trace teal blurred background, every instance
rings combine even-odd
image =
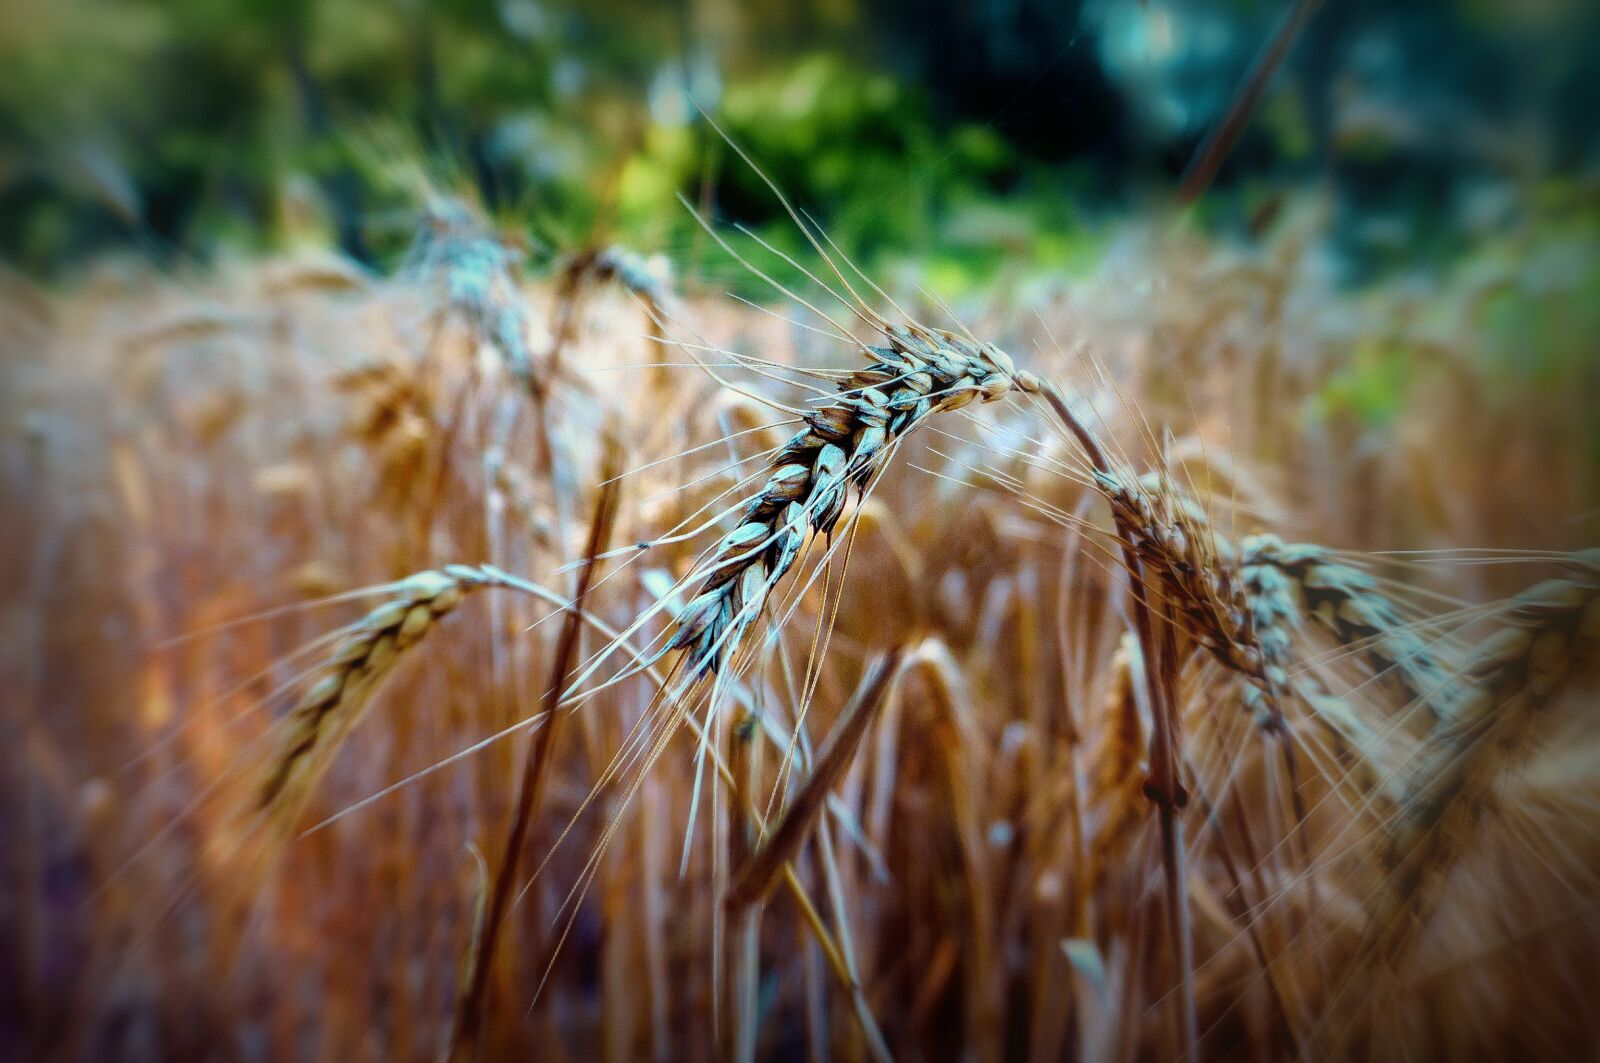
[[[672,255],[681,274],[743,284],[676,199],[680,193],[724,224],[746,223],[784,248],[798,246],[774,199],[699,118],[702,106],[849,251],[877,270],[915,269],[919,280],[957,291],[1026,269],[1071,275],[1091,267],[1116,223],[1166,209],[1188,162],[1292,4],[1262,0],[931,0],[814,0],[786,3],[517,0],[5,0],[0,31],[0,254],[35,277],[59,277],[98,252],[131,247],[160,258],[191,258],[310,242],[331,243],[370,265],[389,265],[408,242],[425,191],[470,195],[529,243],[534,259],[607,239]],[[1599,94],[1600,5],[1575,0],[1329,0],[1316,11],[1213,184],[1187,217],[1208,230],[1247,237],[1271,225],[1287,196],[1312,188],[1334,206],[1328,236],[1335,266],[1351,284],[1402,272],[1447,270],[1486,249],[1515,258],[1546,234],[1592,241],[1600,218],[1600,153],[1591,112]],[[1566,280],[1593,284],[1594,257],[1578,254]]]

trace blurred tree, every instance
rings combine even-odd
[[[1092,25],[1084,20],[1082,0],[1016,0],[1000,4],[975,4],[961,0],[931,0],[916,4],[870,0],[871,21],[882,30],[872,36],[881,43],[879,53],[905,79],[927,87],[942,115],[951,119],[992,125],[1019,147],[1042,160],[1057,162],[1090,155],[1110,173],[1120,167],[1126,147],[1124,106],[1119,90],[1105,77]]]
[[[419,182],[468,187],[492,209],[534,223],[556,244],[584,242],[606,218],[623,225],[622,239],[677,238],[687,230],[672,195],[682,189],[758,226],[772,219],[775,206],[748,174],[721,159],[684,95],[719,110],[784,185],[869,252],[942,243],[979,202],[1005,201],[1045,245],[1074,227],[1083,208],[1128,206],[1143,187],[1167,190],[1228,101],[1283,6],[1266,0],[1007,0],[1003,3],[798,0],[749,6],[729,0],[611,0],[601,8],[581,0],[7,0],[0,20],[0,253],[41,274],[64,268],[94,249],[137,237],[149,247],[202,253],[222,239],[272,242],[285,186],[316,187],[334,239],[356,256],[383,258],[406,241],[382,224],[416,201]],[[1600,76],[1588,58],[1600,36],[1600,9],[1585,0],[1435,0],[1402,6],[1379,0],[1330,0],[1315,17],[1209,190],[1200,216],[1210,224],[1241,225],[1258,216],[1263,186],[1319,178],[1338,190],[1342,232],[1357,258],[1377,266],[1410,254],[1452,255],[1463,236],[1454,219],[1490,182],[1525,190],[1544,174],[1579,173],[1600,163],[1590,113]]]

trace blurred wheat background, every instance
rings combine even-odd
[[[1600,1039],[1600,736],[1593,655],[1600,635],[1600,160],[1589,114],[1600,19],[1583,3],[1160,3],[624,3],[13,3],[0,14],[0,375],[0,553],[7,586],[0,643],[0,1057],[24,1059],[704,1059],[1593,1058]]]

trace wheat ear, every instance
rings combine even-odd
[[[1254,633],[1267,674],[1286,684],[1291,669],[1293,641],[1304,628],[1305,615],[1302,603],[1306,592],[1296,577],[1297,566],[1283,563],[1283,559],[1322,553],[1321,548],[1305,544],[1286,546],[1274,535],[1254,535],[1241,540],[1238,552],[1241,580]],[[1359,792],[1383,799],[1382,809],[1390,810],[1397,799],[1394,787],[1379,766],[1382,738],[1343,698],[1331,696],[1315,679],[1303,676],[1294,681],[1294,692],[1308,707],[1331,740],[1341,763],[1348,767],[1344,779]],[[1259,688],[1247,691],[1247,702],[1258,701]]]
[[[415,269],[441,280],[448,303],[466,319],[480,342],[487,342],[500,354],[515,380],[537,395],[543,395],[528,341],[529,321],[515,275],[523,255],[498,239],[465,203],[441,197],[429,203],[426,217],[407,256]]]
[[[323,676],[307,690],[285,720],[285,736],[258,792],[257,807],[268,811],[288,805],[309,786],[318,767],[325,766],[338,742],[355,725],[381,680],[393,670],[402,654],[420,641],[468,592],[500,582],[491,573],[470,566],[448,565],[442,569],[419,572],[398,583],[392,596],[357,623],[353,632],[325,663]]]
[[[1408,702],[1423,704],[1436,722],[1453,714],[1452,670],[1425,638],[1418,636],[1369,574],[1334,557],[1325,547],[1304,543],[1287,544],[1274,535],[1247,536],[1240,544],[1242,562],[1264,579],[1267,569],[1280,572],[1303,605],[1304,614],[1312,617],[1342,645],[1360,648],[1376,674],[1394,677]]]
[[[1503,625],[1479,645],[1458,677],[1452,717],[1437,720],[1425,745],[1425,760],[1403,788],[1396,817],[1381,850],[1388,872],[1383,889],[1373,899],[1366,928],[1349,971],[1327,1014],[1337,1023],[1354,1023],[1359,1017],[1357,1009],[1374,996],[1367,965],[1376,962],[1396,970],[1427,923],[1444,881],[1481,815],[1494,782],[1503,775],[1516,751],[1526,747],[1526,723],[1561,689],[1576,663],[1592,654],[1600,640],[1600,551],[1572,556],[1572,575],[1536,584],[1511,600],[1502,614]]]
[[[934,412],[956,410],[976,399],[998,401],[1014,387],[1036,391],[1039,383],[1028,373],[1017,373],[1003,351],[921,326],[885,326],[888,347],[866,347],[871,365],[846,377],[831,400],[804,416],[807,425],[772,460],[764,487],[746,502],[739,525],[720,543],[701,567],[697,595],[682,612],[666,649],[684,649],[691,678],[721,671],[738,650],[744,635],[755,622],[775,585],[794,565],[808,534],[829,534],[841,517],[850,487],[863,490],[886,463],[894,445]]]
[[[1157,474],[1137,477],[1096,469],[1095,482],[1110,505],[1121,534],[1158,583],[1165,601],[1172,606],[1185,633],[1226,667],[1251,679],[1271,697],[1287,682],[1287,645],[1272,647],[1283,652],[1268,661],[1255,624],[1255,613],[1231,542],[1211,530],[1202,508]]]
[[[1380,908],[1380,922],[1392,916],[1412,923],[1419,910],[1417,900],[1449,865],[1464,833],[1453,821],[1469,822],[1481,813],[1488,792],[1517,749],[1526,747],[1526,724],[1563,686],[1575,665],[1591,655],[1600,641],[1600,552],[1576,556],[1569,577],[1543,581],[1512,598],[1503,616],[1504,625],[1477,647],[1460,677],[1451,717],[1438,723],[1427,737],[1425,759],[1403,792],[1400,815],[1390,835],[1386,852],[1392,887]]]
[[[597,279],[604,281],[614,279],[630,293],[640,298],[653,315],[671,301],[673,293],[664,258],[649,259],[621,245],[613,245],[599,251],[592,259],[592,268]]]
[[[1087,761],[1092,767],[1089,783],[1097,820],[1090,842],[1084,881],[1083,897],[1096,897],[1112,867],[1148,807],[1144,794],[1146,774],[1145,755],[1146,736],[1136,700],[1134,660],[1141,651],[1132,634],[1124,634],[1111,660],[1111,674],[1093,722],[1094,742]]]

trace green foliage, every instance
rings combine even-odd
[[[1094,239],[1079,226],[1074,205],[1079,200],[1071,178],[1024,158],[991,128],[974,124],[945,125],[934,115],[925,95],[878,71],[863,69],[831,54],[816,54],[727,87],[716,121],[842,250],[865,268],[895,273],[914,268],[917,275],[954,297],[988,281],[1005,269],[1084,268],[1093,255]],[[764,181],[704,124],[651,128],[640,151],[627,161],[620,185],[619,217],[623,231],[637,233],[650,246],[687,247],[696,241],[697,224],[676,200],[677,193],[698,204],[706,159],[715,161],[709,204],[722,226],[745,226],[784,255],[810,260],[807,244]],[[743,244],[776,278],[804,286],[806,280],[795,268],[752,244]],[[762,295],[762,281],[730,268],[715,275],[746,296]]]
[[[1240,0],[1193,8],[1115,0],[1107,4],[925,5],[914,14],[856,0],[803,0],[791,5],[662,4],[647,0],[338,0],[10,0],[0,6],[0,255],[47,277],[99,250],[128,244],[202,255],[227,243],[263,248],[319,238],[382,264],[408,245],[418,206],[433,192],[472,196],[537,247],[557,251],[610,240],[672,255],[682,273],[753,296],[769,293],[714,246],[677,198],[705,207],[724,232],[743,224],[783,253],[816,260],[765,184],[682,101],[686,88],[833,239],[866,270],[935,285],[950,298],[1028,273],[1078,274],[1092,267],[1101,249],[1097,213],[1123,214],[1146,187],[1164,202],[1172,179],[1278,13],[1275,4]],[[1267,96],[1221,178],[1187,217],[1209,232],[1255,236],[1257,210],[1303,176],[1328,179],[1340,204],[1334,236],[1356,282],[1419,267],[1444,276],[1461,260],[1514,273],[1522,259],[1549,261],[1553,246],[1595,246],[1588,230],[1546,229],[1523,240],[1482,239],[1459,224],[1458,194],[1477,180],[1522,180],[1540,164],[1496,170],[1499,133],[1490,78],[1476,76],[1498,47],[1474,0],[1452,0],[1435,19],[1369,0],[1326,6]],[[1479,327],[1536,350],[1515,357],[1520,366],[1555,358],[1561,330],[1593,330],[1589,301],[1486,294]],[[1583,19],[1551,20],[1563,60],[1532,99],[1568,99],[1577,118],[1588,116]],[[1187,116],[1176,139],[1139,143],[1140,114],[1168,109]],[[1041,39],[1071,41],[1048,65],[1012,45],[1031,25]],[[1425,75],[1455,109],[1441,109],[1402,90]],[[1594,193],[1548,181],[1534,194],[1592,203]],[[785,282],[806,283],[793,267],[755,247],[751,252]],[[1594,284],[1592,266],[1554,266],[1581,287]],[[1083,78],[1051,77],[1076,63]]]
[[[1449,376],[1451,361],[1489,382],[1484,398],[1492,404],[1500,394],[1600,394],[1600,361],[1593,343],[1600,330],[1600,199],[1591,183],[1553,178],[1534,186],[1519,205],[1506,201],[1510,219],[1491,219],[1482,238],[1467,252],[1451,259],[1443,273],[1429,283],[1373,285],[1367,300],[1372,320],[1386,324],[1389,334],[1357,345],[1314,402],[1311,414],[1324,419],[1351,418],[1364,427],[1382,429],[1396,422],[1411,402],[1425,402],[1436,371]],[[1600,419],[1589,423],[1586,447],[1600,461]]]
[[[1388,429],[1403,411],[1411,389],[1413,359],[1403,346],[1366,341],[1357,346],[1346,364],[1330,376],[1316,402],[1314,412],[1318,417],[1329,420],[1351,417],[1364,427],[1371,429]]]

